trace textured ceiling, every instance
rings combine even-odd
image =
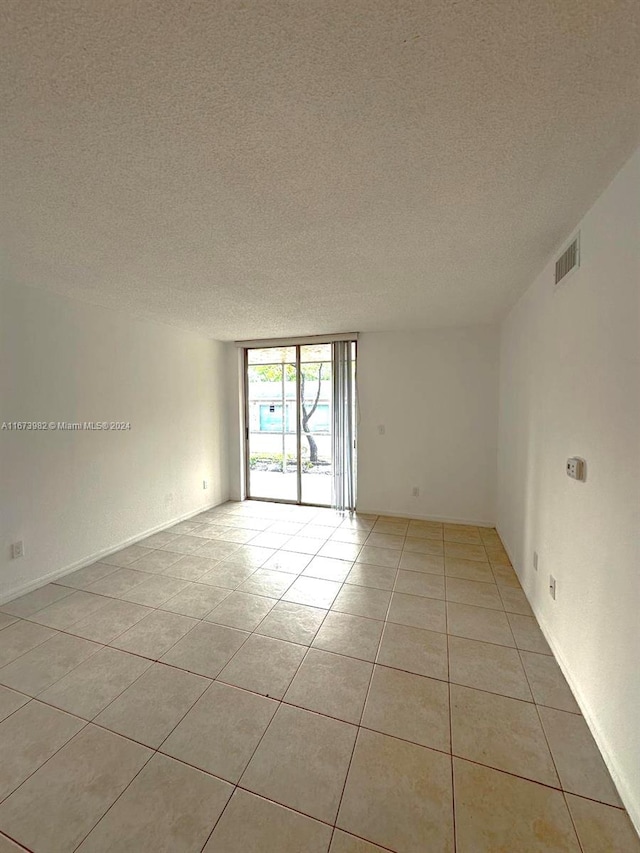
[[[635,0],[300,0],[46,0],[1,0],[3,263],[6,278],[227,339],[358,330],[402,329],[493,322],[502,316],[638,143],[639,3]]]

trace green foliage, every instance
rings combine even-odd
[[[249,375],[250,381],[273,382],[282,382],[282,375],[283,365],[251,365],[249,368]],[[319,363],[303,363],[301,366],[301,372],[306,379],[317,381],[319,373]],[[290,364],[284,364],[285,377],[285,381],[296,381],[296,373],[295,366]],[[326,364],[323,368],[323,373],[328,379]]]
[[[249,458],[249,466],[250,470],[265,470],[278,472],[282,472],[283,460],[283,453],[273,453],[263,452],[251,454]],[[286,459],[287,470],[294,474],[296,468],[296,456],[288,453]],[[309,460],[302,459],[302,471],[305,473],[313,469],[313,464]]]

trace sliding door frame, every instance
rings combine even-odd
[[[296,483],[297,495],[296,500],[281,498],[252,496],[250,489],[250,428],[249,407],[248,354],[250,349],[266,348],[270,347],[244,347],[243,354],[243,366],[244,374],[243,378],[244,398],[244,432],[245,494],[247,499],[260,501],[281,503],[292,505],[312,505],[302,503],[301,430],[301,416],[300,395],[301,391],[300,370],[301,359],[300,352],[301,344],[294,344],[296,352],[296,452]],[[286,422],[286,404],[283,400],[283,429]],[[283,469],[286,464],[286,450],[283,454]],[[283,362],[283,371],[285,366]]]
[[[295,501],[284,498],[275,498],[252,496],[250,489],[250,428],[249,405],[249,383],[248,376],[249,358],[248,354],[250,349],[268,349],[269,345],[266,341],[260,346],[244,346],[243,350],[244,428],[244,446],[245,494],[247,499],[259,501],[273,502],[293,505],[330,507],[332,504],[311,504],[302,500],[302,417],[301,394],[301,348],[306,343],[294,343],[289,346],[296,346],[296,445],[297,461],[296,465],[297,481],[297,497]],[[320,337],[312,343],[332,343],[331,339],[326,341]],[[286,422],[286,411],[283,403],[283,429]],[[283,468],[286,463],[286,453],[283,453]],[[357,354],[357,339],[355,341]],[[274,348],[280,344],[273,344]]]
[[[302,441],[301,436],[302,432],[301,405],[301,345],[297,343],[296,348],[296,428],[297,432],[296,436],[297,476],[297,497],[296,504],[302,505]]]

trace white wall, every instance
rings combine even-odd
[[[229,459],[229,497],[233,500],[244,500],[246,496],[244,451],[245,443],[242,435],[244,427],[244,366],[243,355],[244,351],[233,343],[226,343],[227,396],[229,401],[228,411]]]
[[[131,319],[123,315],[32,289],[5,286],[0,293],[0,421],[131,421],[130,432],[0,432],[1,509],[0,600],[5,600],[69,567],[82,564],[148,532],[228,498],[227,417],[224,345],[167,326]],[[22,538],[26,556],[10,560],[10,543]],[[202,480],[209,480],[209,490],[203,490]]]
[[[640,255],[640,149],[581,221],[581,267],[555,290],[553,282],[553,258],[509,315],[502,329],[499,438],[498,526],[534,610],[575,691],[635,824],[640,827],[640,346],[639,307]],[[565,459],[576,454],[587,459],[587,481],[581,484],[565,476]],[[554,603],[547,591],[550,572],[557,578],[557,598]],[[539,571],[533,571],[532,551],[539,553]]]
[[[412,332],[366,333],[361,335],[358,346],[358,386],[360,406],[360,421],[358,431],[358,509],[366,511],[477,523],[494,524],[497,452],[498,333],[495,327],[473,327]],[[418,498],[411,496],[414,485],[421,491]],[[380,436],[378,429],[383,424],[386,433]]]

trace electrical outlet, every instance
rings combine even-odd
[[[412,496],[415,497],[419,497],[420,491],[419,487],[415,486],[414,486],[412,490]]]
[[[202,487],[204,490],[208,489],[208,482],[207,480],[203,480]]]
[[[583,459],[576,457],[572,457],[567,460],[566,467],[566,472],[569,477],[579,481],[584,481],[586,478],[586,464]]]
[[[13,559],[23,557],[24,555],[24,547],[23,542],[24,541],[20,540],[12,544],[11,549],[11,555]]]
[[[538,554],[535,550],[533,553],[533,566],[536,571],[538,570]]]
[[[556,598],[556,580],[551,574],[549,577],[549,593],[553,600],[557,599]]]
[[[378,425],[377,430],[379,435],[385,435],[386,430],[384,425]]]

